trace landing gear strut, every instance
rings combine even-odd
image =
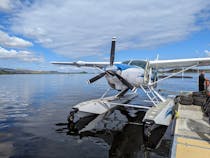
[[[67,118],[68,123],[73,123],[74,121],[74,114],[79,110],[77,109],[73,109],[73,111],[70,111],[70,112]]]

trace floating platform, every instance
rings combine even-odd
[[[168,126],[170,123],[172,119],[172,112],[174,105],[174,100],[172,99],[168,99],[164,102],[161,102],[156,105],[158,106],[154,106],[149,109],[146,113],[143,119],[143,122],[148,123],[146,122],[150,123],[153,123],[159,125],[163,125]]]
[[[102,114],[108,111],[113,108],[119,104],[123,104],[128,102],[132,100],[133,98],[137,97],[137,93],[128,93],[123,96],[124,97],[119,97],[113,96],[97,99],[90,100],[88,101],[82,102],[78,104],[73,107],[74,109],[78,109],[79,112],[85,114]],[[82,116],[81,113],[80,115]]]
[[[178,104],[178,118],[176,119],[176,123],[175,127],[173,144],[171,152],[171,158],[210,158],[210,126],[208,118],[204,116],[204,115],[200,106],[192,105],[184,105]]]

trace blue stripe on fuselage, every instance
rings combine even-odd
[[[127,69],[130,68],[138,68],[138,67],[134,65],[120,64],[114,64],[117,68],[117,69],[122,71]]]

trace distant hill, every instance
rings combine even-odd
[[[159,73],[175,73],[180,71],[183,69],[172,69],[168,70],[160,70]],[[198,71],[198,69],[190,69],[186,71],[184,72],[187,73],[185,72],[189,73],[197,73]],[[210,69],[201,69],[203,70],[207,73],[210,73]]]
[[[0,68],[0,74],[83,74],[88,73],[84,71],[82,72],[66,72],[50,71],[38,71],[32,70],[16,69],[4,68]]]
[[[86,71],[78,72],[67,72],[51,71],[40,71],[32,70],[16,69],[4,68],[0,68],[0,75],[3,74],[84,74],[88,73]],[[160,70],[157,72],[162,73],[175,73],[181,70],[182,69],[171,69],[169,70]],[[193,73],[197,73],[198,70],[196,69],[190,69],[184,72]],[[210,73],[210,69],[201,69],[203,70],[207,73]]]

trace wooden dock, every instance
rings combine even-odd
[[[178,118],[176,119],[176,123],[175,127],[173,144],[171,154],[171,158],[210,158],[210,126],[208,118],[204,116],[200,106],[190,105],[183,105],[179,104],[178,107]]]

